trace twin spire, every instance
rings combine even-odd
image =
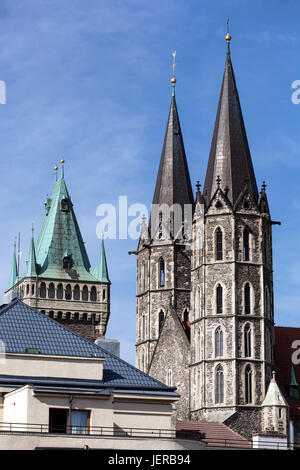
[[[258,191],[244,123],[230,55],[230,46],[231,36],[229,32],[229,20],[227,20],[227,33],[225,37],[227,44],[227,54],[219,102],[210,152],[203,193],[206,205],[208,205],[219,187],[223,189],[233,206],[247,185],[255,201],[258,202]],[[178,202],[183,208],[183,204],[193,204],[194,199],[190,179],[179,120],[175,97],[175,60],[176,52],[173,52],[172,97],[168,121],[153,200],[153,204],[166,204],[170,206]]]

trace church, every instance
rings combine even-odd
[[[275,339],[282,345],[282,330],[293,330],[294,339],[300,338],[299,329],[275,328],[273,294],[272,227],[281,223],[271,219],[265,182],[258,188],[247,138],[231,57],[230,45],[231,35],[226,33],[227,50],[225,66],[203,190],[197,182],[195,199],[193,194],[175,97],[176,80],[173,69],[171,104],[155,188],[149,224],[143,221],[137,252],[137,316],[136,361],[139,368],[170,386],[174,384],[182,397],[176,407],[177,419],[192,422],[210,421],[224,423],[249,439],[255,434],[276,432],[283,435],[290,433],[299,437],[297,414],[289,420],[289,402],[298,399],[298,387],[294,367],[291,361],[290,344],[285,345],[288,351],[276,350]],[[283,355],[289,356],[286,370],[279,370]],[[276,369],[282,382],[279,387],[276,381]],[[297,390],[296,395],[291,394],[292,383]]]

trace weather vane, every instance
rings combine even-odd
[[[229,54],[230,52],[230,46],[231,36],[229,32],[229,17],[227,17],[227,33],[225,37],[225,39],[227,43],[227,50]]]
[[[176,64],[175,60],[176,56],[176,51],[175,51],[172,53],[173,57],[173,64],[172,66],[173,70],[173,74],[172,83],[176,83],[175,74],[175,70]]]

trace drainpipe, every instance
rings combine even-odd
[[[71,418],[72,408],[73,398],[73,394],[70,394],[69,399],[69,430],[73,431],[72,430],[71,425]]]

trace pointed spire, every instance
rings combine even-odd
[[[104,239],[102,236],[101,248],[99,262],[98,266],[95,271],[94,274],[96,276],[99,281],[108,283],[110,282],[108,274],[108,270],[107,265],[106,256],[104,244]]]
[[[227,55],[221,90],[209,158],[204,188],[204,195],[208,205],[217,188],[217,177],[221,178],[222,184],[222,189],[228,186],[228,198],[234,204],[241,193],[244,189],[244,184],[245,178],[247,178],[250,192],[257,203],[258,197],[258,191],[245,128],[236,85],[230,53],[229,45],[231,38],[228,30],[226,37],[227,45]]]
[[[262,404],[263,408],[265,406],[288,406],[288,405],[282,393],[277,384],[275,377],[275,373],[273,370],[272,375],[272,379],[270,383],[264,400]]]
[[[35,251],[34,234],[34,228],[32,224],[32,235],[30,245],[29,256],[27,262],[26,271],[24,277],[37,277],[36,255]]]
[[[14,245],[14,249],[13,254],[11,267],[9,281],[8,289],[11,289],[16,283],[18,279],[17,258],[16,260],[16,240],[15,238]]]
[[[64,166],[65,160],[63,159],[61,159],[61,177],[63,180],[64,176]]]
[[[176,102],[174,88],[176,81],[175,74],[172,79],[172,87],[173,89],[167,125],[157,178],[152,205],[158,205],[165,204],[170,207],[174,204],[179,204],[182,208],[182,215],[184,212],[184,205],[189,204],[193,205],[194,201],[193,194],[187,162]],[[175,65],[175,57],[173,54],[174,59],[173,68]]]

